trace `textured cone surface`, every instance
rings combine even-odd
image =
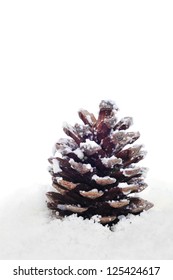
[[[64,125],[64,131],[69,138],[62,138],[56,143],[54,156],[49,159],[51,165],[49,170],[52,177],[53,185],[55,192],[48,192],[47,195],[48,200],[47,205],[51,209],[61,218],[73,214],[98,221],[104,225],[111,225],[117,223],[120,215],[138,214],[151,208],[153,204],[132,194],[137,193],[145,189],[147,185],[144,181],[146,168],[140,167],[136,165],[139,161],[143,159],[146,153],[143,149],[143,145],[133,144],[140,136],[139,132],[133,132],[129,129],[133,122],[131,117],[126,117],[120,120],[117,118],[118,108],[114,102],[102,100],[100,104],[100,110],[97,118],[86,110],[79,110],[79,116],[83,123],[72,126],[67,124]]]

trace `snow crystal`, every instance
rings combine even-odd
[[[126,183],[122,183],[122,182],[118,184],[118,187],[123,188],[128,186],[128,184]]]
[[[95,188],[95,189],[90,190],[90,192],[99,192],[98,189]]]
[[[120,169],[120,170],[123,174],[123,175],[127,177],[131,177],[135,172],[135,174],[139,174],[141,173],[143,177],[144,178],[145,178],[148,170],[148,168],[142,167],[143,168],[137,167],[131,167],[133,168]]]
[[[99,106],[101,110],[102,109],[111,109],[118,110],[118,108],[116,104],[113,100],[102,100]]]
[[[92,189],[88,192],[92,193],[90,192],[97,193],[102,193],[104,192],[97,190],[99,189],[93,188],[95,189]],[[86,191],[81,191],[81,193],[86,193]]]
[[[72,168],[78,171],[79,173],[84,174],[90,171],[91,173],[93,170],[93,169],[91,165],[92,164],[87,163],[89,164],[85,164],[76,162],[72,159],[70,159],[69,162]]]
[[[72,149],[71,148],[67,146],[64,146],[59,149],[62,154],[63,155],[67,155],[67,154],[72,152]]]
[[[126,183],[120,183],[119,182],[118,187],[122,189],[123,194],[127,195],[131,193],[133,189],[129,189],[127,188],[132,187],[135,185],[131,185]],[[134,194],[133,192],[133,197],[138,195],[136,193]]]
[[[93,170],[92,166],[88,163],[89,164],[82,164],[92,172]]]
[[[86,117],[88,122],[91,124],[93,123],[93,122],[90,115],[87,115]]]
[[[62,180],[64,179],[61,177],[56,177],[57,183],[58,183]]]
[[[73,149],[76,149],[77,147],[77,143],[71,138],[60,138],[56,144],[56,146],[59,146],[57,147],[62,146],[67,146]]]
[[[118,201],[116,200],[111,200],[107,201],[109,203],[113,203],[116,202],[114,203],[119,202],[128,202],[129,204],[129,200],[125,199],[122,199]]]
[[[88,150],[91,149],[97,148],[100,149],[100,146],[94,141],[92,141],[88,139],[86,139],[86,142],[84,142],[80,143],[80,147]]]
[[[80,150],[82,149],[78,148],[72,152],[75,153],[79,159],[83,159],[84,157],[84,153]]]
[[[57,157],[62,158],[63,156],[60,151],[56,151],[54,155],[54,157]]]
[[[95,174],[95,175],[92,176],[92,180],[94,180],[101,185],[110,184],[112,184],[116,182],[116,179],[114,178],[108,177],[110,176],[100,177]]]
[[[92,199],[94,199],[102,196],[104,193],[103,191],[98,191],[97,189],[93,189],[89,191],[80,191],[80,194],[85,197]]]
[[[112,156],[109,158],[105,158],[107,157],[101,158],[101,160],[105,167],[111,168],[112,167],[116,164],[121,164],[122,163],[122,159],[120,158],[114,157],[116,156]]]
[[[57,173],[62,171],[62,170],[59,165],[59,161],[56,159],[54,159],[52,160],[53,164],[53,169],[54,173]]]
[[[84,142],[80,143],[80,147],[82,151],[84,151],[87,155],[91,155],[99,151],[100,149],[101,151],[101,147],[94,141],[87,139],[86,138],[86,142]]]

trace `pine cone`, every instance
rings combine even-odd
[[[131,213],[136,215],[152,207],[153,204],[131,194],[140,192],[148,186],[144,181],[144,175],[146,172],[146,168],[136,166],[136,163],[143,159],[146,153],[143,149],[143,145],[132,145],[140,136],[139,132],[131,132],[127,129],[132,125],[132,118],[126,117],[118,121],[117,116],[118,108],[114,102],[102,100],[100,104],[100,109],[98,119],[91,113],[86,110],[79,110],[79,116],[84,124],[75,124],[73,127],[67,124],[64,125],[64,131],[70,138],[62,138],[56,143],[54,156],[49,159],[51,166],[49,170],[52,176],[53,186],[57,192],[47,192],[48,201],[47,204],[59,217],[63,217],[76,214],[85,218],[98,220],[101,224],[111,226],[119,221],[119,216]]]

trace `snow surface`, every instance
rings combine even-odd
[[[173,208],[172,200],[173,194],[172,184],[150,180],[149,184],[149,188],[141,193],[142,197],[154,202],[155,207],[139,216],[135,216],[131,215],[127,218],[122,217],[119,223],[113,227],[113,231],[93,221],[85,220],[72,216],[63,221],[52,218],[51,213],[47,208],[45,202],[45,192],[51,187],[47,186],[33,186],[27,190],[21,189],[1,204],[0,209],[0,259],[173,259],[173,218],[172,214]]]

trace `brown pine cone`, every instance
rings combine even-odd
[[[97,120],[94,115],[86,110],[79,110],[79,116],[84,124],[75,124],[74,126],[64,125],[64,132],[70,137],[61,139],[56,144],[55,155],[48,160],[51,163],[50,172],[52,176],[53,186],[56,190],[55,192],[47,192],[48,201],[46,205],[56,213],[58,217],[63,217],[75,214],[84,218],[94,219],[105,225],[111,225],[117,223],[120,215],[138,214],[151,208],[153,204],[131,194],[140,192],[148,186],[144,181],[144,175],[146,172],[146,168],[136,166],[136,163],[143,159],[146,153],[143,149],[143,146],[138,144],[132,145],[140,136],[139,132],[132,132],[128,130],[132,123],[132,117],[126,117],[120,120],[117,119],[118,108],[114,102],[102,100],[100,104],[100,110]]]

